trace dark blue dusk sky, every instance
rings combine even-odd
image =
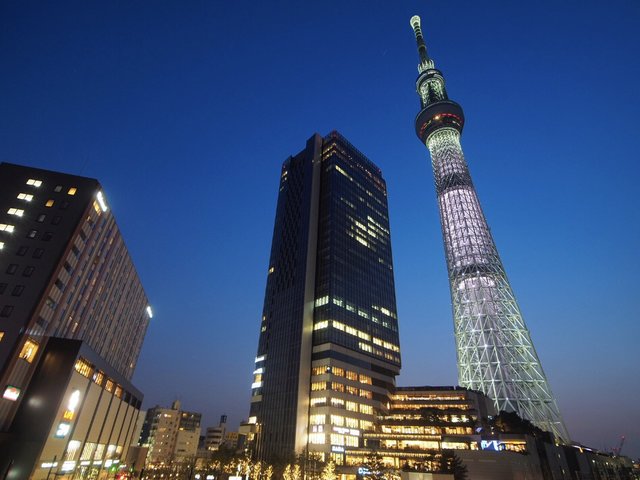
[[[181,399],[185,408],[203,412],[205,427],[226,413],[235,425],[248,414],[251,374],[257,343],[281,164],[288,155],[297,153],[313,133],[338,130],[382,169],[388,185],[403,366],[399,385],[454,384],[457,380],[450,297],[428,150],[415,137],[413,121],[420,105],[414,90],[417,56],[408,19],[421,14],[429,51],[446,78],[450,96],[464,107],[467,120],[462,142],[479,195],[540,357],[572,437],[597,448],[611,448],[626,434],[625,454],[640,456],[640,326],[638,274],[640,267],[638,132],[640,60],[640,4],[636,1],[443,2],[421,1],[130,2],[126,1],[37,2],[5,0],[0,3],[0,160],[94,177],[101,180],[156,314],[150,326],[133,381],[145,392],[145,407]]]

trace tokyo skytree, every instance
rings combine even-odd
[[[443,76],[427,53],[418,15],[409,20],[416,38],[420,62],[416,88],[421,100],[421,110],[415,120],[416,133],[429,150],[434,172],[452,301],[459,381],[461,386],[482,391],[494,400],[497,410],[514,411],[540,428],[551,432],[564,441],[569,441],[569,436],[552,393],[512,290],[480,204],[461,148],[460,137],[465,122],[461,105],[448,99]]]

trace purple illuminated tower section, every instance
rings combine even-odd
[[[443,76],[427,53],[418,15],[409,20],[415,34],[420,60],[416,88],[421,100],[421,110],[416,119],[416,133],[429,150],[434,172],[452,301],[457,355],[459,383],[465,387],[481,391],[494,399],[497,410],[513,411],[543,429],[551,432],[566,442],[569,437],[514,295],[478,199],[460,143],[460,136],[465,122],[462,107],[448,98]]]

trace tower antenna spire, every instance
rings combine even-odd
[[[431,61],[427,53],[427,49],[421,29],[421,20],[418,15],[414,15],[410,20],[410,24],[414,31],[416,39],[421,65],[422,66],[426,67]]]

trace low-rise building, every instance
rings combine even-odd
[[[187,468],[195,462],[201,428],[201,413],[183,411],[179,401],[174,401],[170,409],[158,406],[148,409],[140,438],[140,444],[148,448],[146,468],[149,475],[153,477],[153,472],[163,475],[165,471],[172,471]]]
[[[206,429],[205,444],[205,449],[212,451],[217,451],[224,442],[227,431],[226,423],[227,423],[227,415],[221,415],[219,425],[214,427],[209,427]]]

